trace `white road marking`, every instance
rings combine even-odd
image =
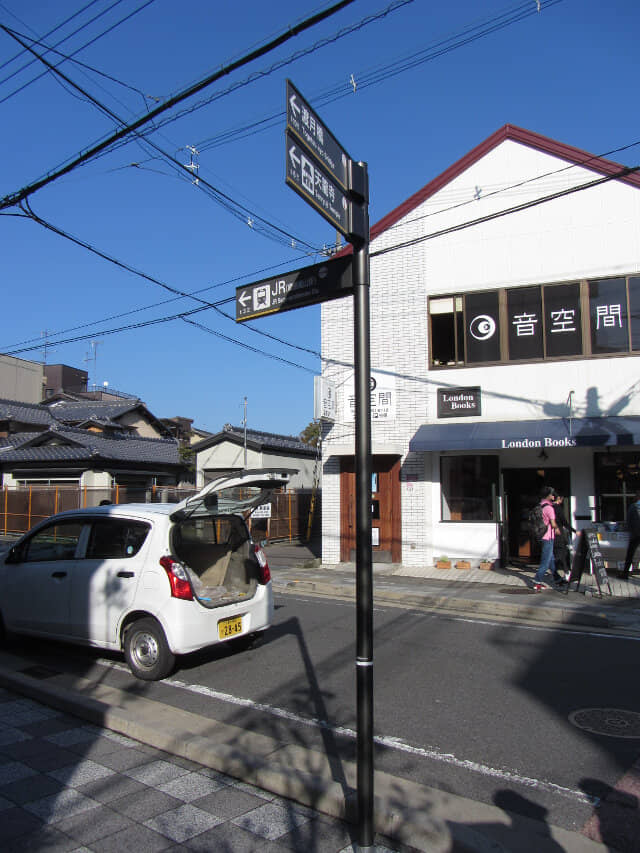
[[[561,786],[546,780],[541,780],[525,776],[515,771],[491,767],[471,760],[458,758],[451,753],[444,753],[437,749],[413,746],[396,737],[379,735],[374,737],[375,743],[388,748],[440,762],[482,775],[565,797],[572,800],[591,805],[598,801],[581,791]],[[187,683],[173,676],[162,680],[162,685],[170,685],[185,691],[219,701],[271,715],[300,725],[329,731],[333,734],[356,739],[357,733],[351,728],[334,725],[325,720],[306,717],[276,706],[222,692],[204,685]],[[113,669],[130,673],[126,665],[104,659],[98,659],[98,663]]]

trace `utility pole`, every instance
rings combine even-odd
[[[244,433],[244,469],[247,470],[247,418],[247,398],[245,395],[244,400],[244,415],[243,419]]]

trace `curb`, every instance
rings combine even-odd
[[[569,626],[579,626],[603,628],[612,628],[612,623],[605,613],[588,611],[583,608],[554,607],[519,605],[439,595],[419,595],[411,598],[411,607],[419,606],[433,611],[466,614],[473,613],[477,615],[494,616]],[[351,585],[332,585],[314,581],[274,581],[273,585],[274,591],[283,594],[303,591],[323,596],[334,597],[339,596],[355,600],[355,588]],[[375,590],[374,601],[396,604],[408,605],[406,592],[399,593],[385,590]]]
[[[336,764],[323,753],[286,743],[189,712],[81,677],[63,674],[50,676],[46,682],[20,672],[30,663],[10,653],[0,653],[0,685],[113,731],[236,778],[340,820],[357,821],[356,764],[339,759],[339,782],[335,777]],[[375,778],[374,828],[377,833],[400,844],[403,850],[436,853],[507,853],[514,848],[527,853],[552,853],[560,848],[568,853],[604,853],[608,848],[577,833],[526,818],[513,816],[502,809],[376,771]]]

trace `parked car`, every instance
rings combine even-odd
[[[196,495],[177,504],[159,503],[112,505],[60,513],[35,526],[0,557],[0,627],[6,631],[61,640],[123,652],[132,674],[143,680],[164,679],[176,665],[174,657],[237,638],[250,638],[270,626],[274,610],[269,567],[261,546],[252,541],[245,519],[254,507],[266,502],[273,489],[286,484],[294,470],[248,470],[236,475],[218,477]]]

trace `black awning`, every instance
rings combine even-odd
[[[613,416],[609,417],[548,419],[519,421],[511,421],[425,424],[419,428],[409,445],[410,451],[419,452],[446,450],[488,449],[497,450],[536,449],[574,447],[598,447],[603,446],[630,447],[640,444],[640,416]]]

